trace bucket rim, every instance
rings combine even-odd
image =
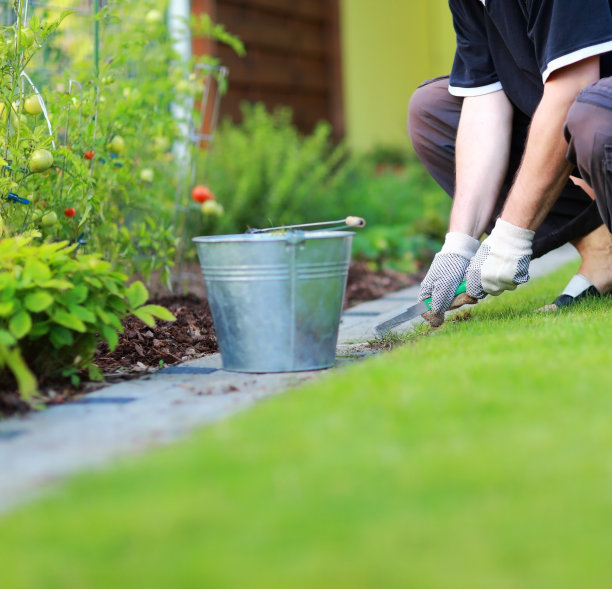
[[[302,232],[290,231],[282,234],[258,233],[229,234],[223,235],[197,236],[192,238],[193,243],[215,243],[238,242],[279,242],[286,241],[289,237],[298,234],[306,239],[327,239],[352,236],[356,235],[354,231],[322,230],[315,230]]]

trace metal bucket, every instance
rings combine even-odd
[[[250,234],[194,237],[204,278],[224,369],[241,372],[287,372],[323,369],[334,365],[337,340],[352,246],[353,231],[291,231],[281,234]]]

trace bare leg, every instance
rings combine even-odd
[[[571,242],[578,251],[582,259],[578,273],[586,278],[602,293],[608,293],[612,291],[612,235],[604,224],[585,236],[577,239]]]
[[[608,293],[612,291],[612,235],[604,224],[583,237],[570,241],[578,251],[583,261],[577,273],[588,279],[597,289],[601,293]],[[571,180],[585,191],[591,199],[595,199],[595,192],[584,180],[571,176]]]

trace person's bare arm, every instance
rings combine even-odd
[[[501,215],[502,219],[519,227],[534,230],[540,225],[554,204],[569,177],[572,167],[565,159],[568,145],[564,139],[563,128],[569,109],[582,88],[599,79],[600,73],[598,55],[553,72],[545,84],[543,96],[533,118],[522,163]]]
[[[482,235],[492,215],[496,201],[508,168],[512,127],[513,108],[504,91],[498,91],[490,94],[464,98],[456,144],[456,185],[449,225],[449,231],[467,234],[477,239]]]
[[[444,321],[444,312],[452,305],[457,288],[462,281],[470,261],[480,245],[478,240],[490,220],[501,185],[507,173],[512,127],[513,107],[502,90],[485,95],[464,98],[456,144],[456,185],[448,232],[441,250],[436,255],[421,285],[419,293],[419,300],[431,299],[430,312],[426,318],[431,325],[438,326]]]

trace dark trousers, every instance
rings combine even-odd
[[[612,110],[612,83],[605,79],[583,91],[570,111],[566,125],[566,136],[570,144],[567,159],[576,166],[583,179],[595,190],[597,202],[593,202],[586,193],[569,180],[556,203],[536,232],[533,244],[533,257],[536,258],[574,239],[584,236],[602,224],[602,217],[610,229],[612,205]],[[418,157],[440,186],[452,197],[454,193],[455,173],[455,142],[463,98],[452,96],[448,91],[448,76],[428,81],[418,88],[411,98],[409,108],[408,131]],[[496,218],[500,213],[523,155],[530,119],[515,108],[509,168],[498,199],[493,217],[487,229],[488,234],[492,229]],[[597,85],[607,82],[607,106],[602,105],[603,99]],[[599,134],[603,134],[599,142],[593,140]],[[600,153],[609,156],[602,161]]]

